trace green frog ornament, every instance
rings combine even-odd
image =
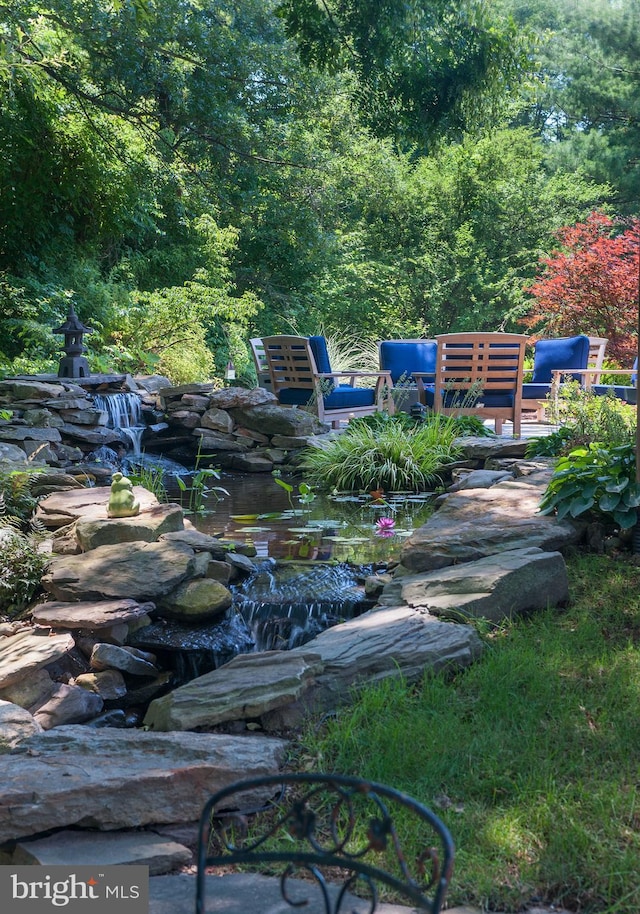
[[[111,492],[107,508],[107,513],[109,517],[116,518],[134,516],[138,514],[140,510],[140,505],[133,492],[133,484],[130,479],[119,472],[115,472],[112,476]]]

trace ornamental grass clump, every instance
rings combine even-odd
[[[371,426],[366,423],[353,423],[339,436],[322,448],[310,449],[305,453],[301,466],[303,472],[310,482],[324,489],[346,492],[356,492],[380,489],[388,492],[401,491],[424,491],[441,483],[441,471],[455,459],[459,449],[453,445],[455,434],[453,423],[428,422],[408,427],[402,422],[389,421]]]

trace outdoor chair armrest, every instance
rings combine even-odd
[[[616,375],[629,376],[633,377],[637,372],[638,368],[620,369],[605,369],[592,367],[583,369],[554,369],[552,373],[552,387],[557,387],[560,383],[563,375],[571,374],[572,375],[581,375],[584,379],[584,385],[585,389],[590,389],[593,382],[593,377],[603,375]]]

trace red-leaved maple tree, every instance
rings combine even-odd
[[[596,210],[584,222],[561,228],[557,234],[561,247],[540,260],[541,276],[528,290],[533,299],[531,311],[521,322],[534,330],[535,334],[553,337],[581,334],[608,338],[607,358],[625,368],[631,366],[637,350],[640,238],[640,219],[632,220],[622,232],[616,221]]]

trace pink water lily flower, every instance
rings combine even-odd
[[[395,520],[390,517],[381,517],[375,522],[376,529],[375,531],[376,535],[387,537],[395,535]]]

